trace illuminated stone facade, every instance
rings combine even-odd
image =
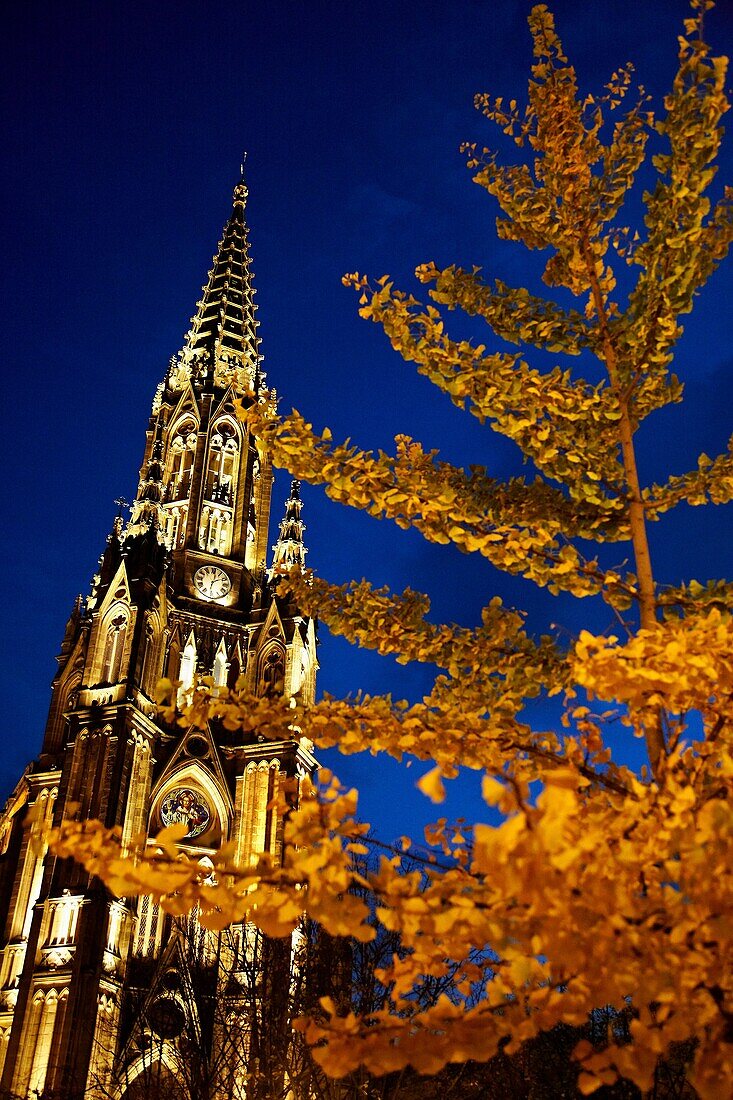
[[[0,1095],[8,1097],[144,1096],[152,1058],[167,1061],[175,1078],[173,1051],[182,1028],[196,1029],[194,995],[187,996],[184,957],[191,958],[190,938],[149,899],[117,900],[77,865],[49,857],[42,842],[45,827],[72,814],[120,827],[125,840],[175,821],[189,823],[187,846],[205,862],[224,840],[233,840],[244,863],[261,850],[280,854],[282,820],[272,806],[281,784],[311,772],[315,762],[304,742],[274,743],[210,728],[206,733],[166,729],[156,717],[153,694],[162,675],[181,682],[184,693],[198,674],[231,685],[243,676],[252,690],[314,698],[317,663],[314,623],[271,592],[272,569],[266,562],[272,474],[269,457],[235,417],[234,400],[263,388],[244,212],[248,192],[243,181],[235,187],[232,211],[183,349],[172,361],[154,400],[137,497],[127,526],[117,518],[86,601],[77,600],[64,636],[42,751],[20,780],[0,819],[0,890],[3,937],[0,958]],[[191,933],[217,992],[226,960],[227,1019],[244,1021],[232,976],[252,963],[252,932],[234,928],[223,940],[199,929]],[[293,482],[272,564],[304,560],[298,484]],[[238,1059],[229,1059],[222,1095],[244,1097],[246,1036],[242,1033]],[[209,1035],[211,1050],[232,1041],[232,1033]],[[129,1006],[135,992],[138,1022]]]

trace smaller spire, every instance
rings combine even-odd
[[[162,424],[160,419],[158,419],[151,456],[146,473],[146,477],[140,487],[138,495],[140,499],[158,503],[163,499],[163,451]]]
[[[278,573],[290,570],[293,566],[305,567],[305,558],[307,551],[303,539],[305,525],[301,519],[302,501],[300,497],[300,481],[296,479],[291,482],[290,495],[286,502],[285,514],[279,525],[279,537],[273,548],[273,562],[269,573],[271,579]]]
[[[145,474],[139,484],[137,498],[131,507],[132,514],[125,533],[127,536],[141,534],[150,529],[155,531],[159,542],[164,542],[164,525],[165,517],[161,504],[163,497],[163,454],[162,421],[158,418],[150,457]]]
[[[111,545],[115,540],[119,541],[122,535],[124,524],[123,510],[129,506],[128,502],[123,497],[115,498],[114,504],[117,506],[117,512],[113,520],[112,528],[107,537],[107,543]]]
[[[78,627],[83,613],[83,598],[80,593],[76,598],[70,615],[66,625],[61,647],[61,652],[58,658],[59,662],[63,661],[70,651],[78,631]]]

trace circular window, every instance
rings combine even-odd
[[[190,736],[185,744],[185,749],[188,754],[197,758],[203,758],[208,754],[209,748],[207,741],[204,737],[197,735]]]
[[[186,1020],[183,1008],[177,1001],[170,997],[164,997],[154,1002],[149,1011],[149,1022],[156,1033],[164,1039],[172,1039],[180,1035],[185,1025]]]
[[[210,827],[212,818],[211,810],[204,796],[198,791],[188,787],[180,787],[172,790],[166,795],[161,804],[160,813],[161,820],[165,826],[182,823],[188,826],[187,838],[194,838],[204,833]]]
[[[165,989],[171,992],[177,992],[181,987],[181,981],[177,972],[173,970],[169,970],[162,976],[161,983]]]

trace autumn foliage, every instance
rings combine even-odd
[[[658,1059],[675,1042],[696,1038],[690,1080],[703,1098],[726,1096],[733,1069],[730,953],[732,833],[733,633],[728,582],[665,584],[655,574],[646,528],[679,503],[721,505],[733,499],[733,450],[661,485],[640,484],[634,439],[651,413],[682,398],[682,387],[670,370],[683,316],[728,250],[733,234],[733,191],[713,185],[725,98],[726,60],[712,57],[701,35],[707,0],[697,0],[679,43],[679,71],[659,113],[633,85],[630,66],[615,72],[600,97],[581,93],[546,6],[535,6],[529,18],[535,53],[526,106],[478,95],[476,106],[517,143],[519,162],[506,167],[485,149],[465,148],[474,180],[499,205],[498,236],[544,253],[544,281],[564,304],[457,267],[419,266],[427,304],[382,278],[345,277],[360,295],[360,314],[382,327],[395,350],[459,406],[518,445],[532,473],[503,483],[479,466],[457,469],[410,438],[398,437],[394,454],[365,452],[316,431],[297,412],[280,419],[265,400],[241,415],[280,465],[324,489],[331,498],[483,557],[500,569],[557,593],[605,601],[618,626],[615,637],[583,631],[574,643],[531,635],[523,615],[490,598],[475,629],[431,623],[427,597],[408,589],[399,596],[361,582],[340,587],[296,574],[285,579],[303,611],[357,644],[439,668],[430,695],[413,705],[386,697],[322,701],[306,712],[296,700],[271,701],[201,686],[182,717],[169,702],[166,716],[187,726],[219,715],[225,727],[279,738],[303,735],[316,745],[432,761],[421,788],[436,804],[459,765],[483,772],[483,796],[501,815],[500,825],[477,823],[459,832],[439,823],[425,835],[436,862],[406,871],[399,852],[386,855],[374,873],[353,868],[368,826],[358,823],[356,796],[327,775],[287,817],[285,861],[238,869],[224,848],[212,880],[180,852],[174,826],[143,852],[122,852],[116,835],[93,823],[64,825],[55,840],[57,853],[75,855],[121,896],[153,892],[172,913],[200,904],[209,927],[247,919],[274,936],[289,934],[305,910],[331,934],[366,939],[374,935],[364,894],[374,897],[377,920],[400,936],[404,949],[378,976],[390,991],[388,1007],[362,1019],[325,1000],[323,1017],[302,1023],[323,1067],[338,1077],[362,1064],[378,1075],[409,1064],[426,1074],[468,1059],[486,1060],[561,1022],[579,1026],[598,1005],[631,1009],[631,1044],[578,1047],[579,1087],[588,1095],[620,1074],[649,1089]],[[638,774],[611,759],[606,728],[612,719],[645,740],[649,764]],[[534,730],[522,714],[528,699],[555,695],[565,711],[557,730]],[[457,309],[486,321],[488,346],[450,337],[445,315]],[[460,963],[452,993],[426,1008],[415,994],[425,975],[443,975]],[[624,225],[623,206],[641,168],[649,180],[638,232]],[[591,543],[619,543],[633,568],[609,568],[585,549]],[[523,357],[534,348],[561,355],[563,365],[541,371]],[[581,354],[598,369],[587,381],[567,363]]]

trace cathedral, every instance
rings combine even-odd
[[[151,1095],[249,1098],[259,1052],[254,1048],[252,1002],[261,1020],[266,981],[274,988],[274,955],[247,926],[207,934],[192,916],[173,920],[148,898],[116,898],[72,861],[52,857],[43,843],[48,826],[70,817],[98,819],[121,830],[123,842],[177,822],[189,826],[183,844],[204,864],[224,841],[233,841],[244,865],[262,851],[280,856],[283,820],[274,807],[279,789],[312,774],[315,762],[305,741],[275,742],[211,727],[205,731],[167,727],[157,716],[153,693],[161,676],[179,682],[182,696],[200,675],[220,686],[242,682],[254,692],[314,699],[317,664],[315,625],[289,601],[272,594],[275,567],[305,562],[299,484],[293,482],[268,564],[272,466],[259,440],[243,429],[235,414],[235,401],[265,400],[245,209],[248,191],[242,179],[234,189],[232,210],[183,348],[172,360],[153,401],[137,495],[128,520],[116,517],[87,599],[77,599],[63,637],[41,752],[26,768],[0,819],[0,1098],[140,1098]],[[181,1083],[196,1061],[203,1087]]]

